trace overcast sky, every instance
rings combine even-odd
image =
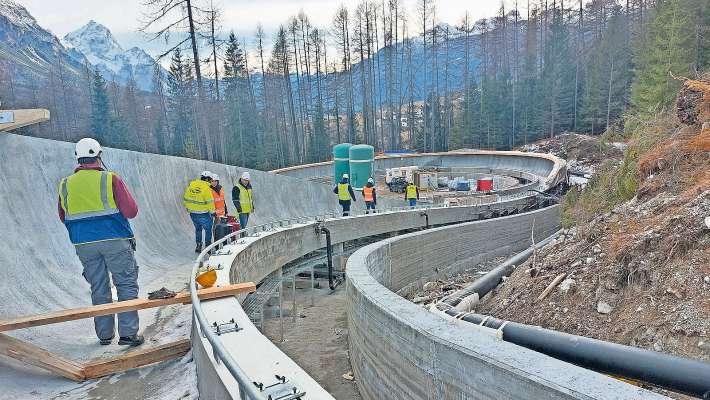
[[[160,43],[146,44],[142,36],[136,33],[144,8],[138,0],[15,0],[25,6],[41,25],[60,37],[82,26],[92,19],[108,27],[123,47],[141,46],[153,54],[161,47]],[[223,10],[222,24],[224,31],[233,30],[249,43],[258,22],[262,23],[269,37],[283,23],[303,9],[317,27],[330,27],[330,22],[339,5],[343,4],[352,10],[359,0],[214,0],[214,4]],[[458,23],[467,9],[474,20],[495,15],[501,4],[501,0],[437,0],[436,5],[436,18],[438,22]],[[417,0],[401,0],[410,15],[414,17]],[[519,0],[521,14],[525,15],[526,0]],[[507,8],[513,5],[516,0],[504,0]]]

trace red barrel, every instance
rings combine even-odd
[[[493,189],[493,179],[491,178],[482,178],[477,180],[477,191],[492,191]]]

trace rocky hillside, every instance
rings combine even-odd
[[[570,192],[565,200],[565,214],[572,225],[556,241],[542,249],[537,256],[521,266],[493,292],[485,297],[476,311],[509,320],[702,360],[710,361],[710,229],[706,219],[710,212],[710,79],[686,81],[678,99],[677,115],[669,115],[627,127],[632,131],[623,160],[600,168],[583,192]],[[561,274],[565,278],[546,299],[537,300],[538,296]],[[632,199],[624,201],[629,191]]]

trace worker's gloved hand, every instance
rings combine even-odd
[[[133,251],[136,251],[137,245],[136,239],[135,238],[131,238],[130,240],[129,238],[129,242]]]

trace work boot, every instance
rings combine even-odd
[[[99,343],[104,346],[109,345],[111,344],[113,339],[114,339],[114,336],[109,337],[111,338],[103,339],[99,339]]]
[[[118,345],[128,345],[132,347],[135,347],[140,345],[144,343],[144,337],[141,335],[135,334],[137,335],[129,336],[123,336],[119,338]]]
[[[195,252],[199,254],[202,250],[202,243],[199,243],[199,241],[196,245]]]

